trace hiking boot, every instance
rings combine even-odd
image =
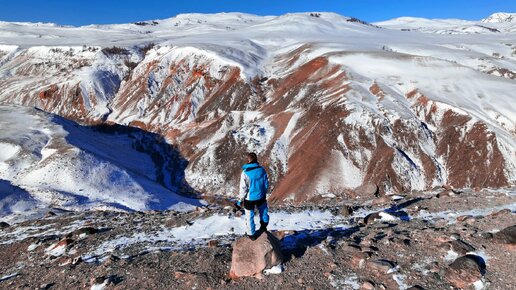
[[[267,230],[268,223],[260,221],[260,226],[259,231],[262,232],[266,232]]]

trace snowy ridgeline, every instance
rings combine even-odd
[[[84,127],[56,116],[32,109],[13,106],[0,106],[0,122],[2,129],[0,133],[0,215],[7,223],[41,216],[53,207],[65,210],[86,210],[90,209],[133,210],[165,209],[187,210],[201,204],[199,202],[177,195],[182,181],[181,160],[173,160],[174,152],[166,150],[170,145],[155,143],[155,136],[145,136],[149,133],[114,128]]]

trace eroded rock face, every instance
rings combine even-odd
[[[258,237],[255,241],[253,241],[247,237],[243,237],[234,242],[233,247],[230,275],[233,278],[248,276],[256,276],[261,274],[263,270],[268,269],[274,266],[281,264],[283,260],[279,240],[272,234],[268,232],[265,232]]]
[[[269,173],[273,189],[272,202],[295,202],[316,201],[319,196],[329,193],[349,197],[415,190],[427,190],[437,186],[462,187],[502,187],[515,184],[516,166],[513,157],[516,151],[506,140],[514,138],[513,124],[502,116],[487,120],[428,96],[434,93],[417,87],[399,93],[391,89],[392,84],[371,79],[334,59],[339,53],[315,54],[313,44],[305,44],[288,51],[275,54],[268,75],[245,76],[241,66],[222,61],[204,50],[163,45],[142,50],[137,48],[103,49],[95,47],[71,48],[67,50],[46,47],[32,48],[20,52],[1,67],[11,75],[0,80],[0,101],[33,106],[88,124],[107,122],[128,125],[159,133],[178,146],[182,155],[189,161],[185,180],[196,190],[209,195],[233,195],[227,188],[237,188],[243,153],[254,150]],[[398,61],[416,63],[422,60],[415,57],[407,57]],[[400,77],[399,83],[413,81]],[[425,65],[417,68],[425,71]]]

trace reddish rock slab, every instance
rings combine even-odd
[[[247,237],[243,237],[234,242],[233,246],[232,259],[230,273],[230,278],[235,278],[249,276],[257,276],[261,275],[262,271],[282,263],[283,259],[280,246],[280,242],[273,234],[266,232],[260,235],[255,241],[253,241]]]
[[[479,261],[480,257],[473,255],[467,255],[458,258],[452,263],[447,268],[444,276],[449,283],[453,286],[459,288],[465,289],[472,286],[474,283],[482,278],[483,267],[484,269],[485,265],[481,265]]]

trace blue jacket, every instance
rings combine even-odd
[[[266,195],[269,185],[267,173],[263,167],[257,163],[248,163],[243,166],[243,171],[241,175],[240,184],[240,191],[239,198],[241,199],[245,198],[246,200],[253,201],[264,199]]]

